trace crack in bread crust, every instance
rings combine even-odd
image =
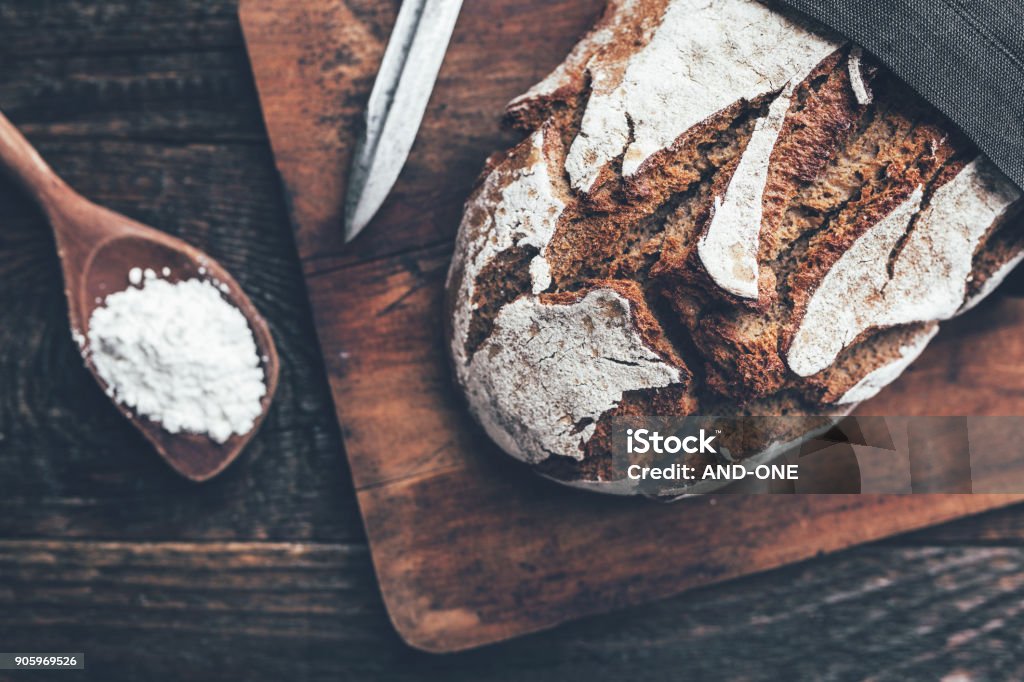
[[[943,321],[986,296],[1024,254],[1024,232],[1018,227],[1019,195],[946,120],[857,48],[755,0],[613,0],[597,26],[550,77],[508,106],[508,120],[530,136],[505,156],[496,157],[466,207],[448,283],[449,339],[457,378],[477,419],[502,448],[557,480],[597,487],[610,476],[610,419],[621,415],[797,415],[842,414],[892,381],[927,345]],[[908,314],[898,299],[928,301],[929,293],[942,292],[922,314]],[[725,36],[752,38],[747,44],[709,51]],[[700,63],[680,71],[678,55],[697,55]],[[678,92],[706,93],[700,102],[679,100]],[[848,317],[842,302],[855,302],[858,314]]]

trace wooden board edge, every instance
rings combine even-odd
[[[263,0],[239,0],[237,14],[247,58],[250,66],[250,72],[253,72],[252,63],[252,46],[250,40],[251,30],[251,25],[250,14],[254,5]],[[262,104],[263,100],[262,93],[258,93],[258,98],[260,102],[260,115],[266,128],[267,123],[264,117]],[[256,84],[258,90],[258,81]],[[254,78],[255,83],[255,74],[253,74]]]
[[[738,571],[666,591],[607,608],[599,601],[584,611],[577,611],[526,627],[509,624],[504,627],[481,628],[475,619],[439,618],[435,614],[414,604],[398,603],[395,593],[401,591],[394,582],[397,576],[392,576],[378,562],[382,553],[376,548],[379,540],[368,532],[367,539],[374,571],[389,620],[403,642],[414,649],[431,654],[454,654],[497,644],[514,638],[541,633],[571,622],[682,595],[692,590],[705,588],[803,563],[822,556],[829,556],[877,542],[886,541],[933,527],[976,516],[1024,502],[1024,494],[994,493],[981,495],[963,494],[928,494],[949,498],[958,498],[964,503],[936,515],[918,519],[904,527],[887,531],[871,537],[831,538],[827,548],[791,557],[781,556],[753,571]],[[364,499],[372,490],[357,490],[357,498],[365,521]],[[892,497],[897,495],[874,494],[865,497]]]
[[[296,237],[298,226],[295,217],[289,190],[280,165],[278,150],[274,147],[273,140],[270,135],[271,125],[266,117],[264,103],[267,96],[262,89],[261,83],[254,59],[253,40],[254,28],[252,15],[256,12],[257,7],[263,2],[272,2],[272,0],[239,0],[237,15],[250,74],[257,92],[260,119],[267,137],[278,185],[286,204],[286,210],[293,241],[297,242]]]

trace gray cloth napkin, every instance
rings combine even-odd
[[[783,4],[808,15],[862,46],[961,128],[975,143],[1011,180],[1024,190],[1024,0],[778,0]]]

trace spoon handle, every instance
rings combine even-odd
[[[0,163],[7,171],[41,206],[44,210],[49,211],[55,201],[57,195],[69,191],[69,187],[60,179],[21,133],[1,111],[0,114]]]

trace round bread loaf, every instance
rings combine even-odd
[[[951,124],[861,51],[826,31],[757,0],[612,0],[597,26],[549,77],[509,105],[508,119],[529,134],[521,144],[491,160],[465,211],[448,280],[449,340],[455,375],[477,420],[505,451],[559,481],[610,492],[631,491],[610,479],[610,419],[624,415],[842,415],[895,379],[922,352],[943,322],[979,302],[1024,256],[1024,232],[1016,224],[1020,194]]]

